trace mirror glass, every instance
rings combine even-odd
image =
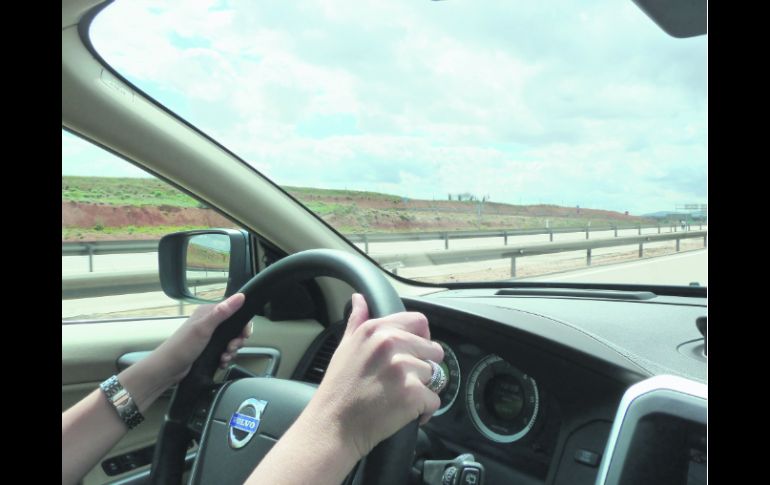
[[[192,236],[188,239],[185,264],[186,286],[189,295],[206,301],[217,302],[223,300],[226,292],[230,259],[230,239],[228,235],[222,234],[200,234]]]

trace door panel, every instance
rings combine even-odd
[[[155,348],[169,336],[184,322],[184,318],[69,324],[62,325],[62,412],[98,387],[99,383],[118,372],[118,360],[127,353],[149,351]],[[270,347],[280,351],[280,361],[276,377],[289,378],[306,350],[323,328],[316,320],[303,320],[274,322],[262,317],[254,317],[254,332],[243,348]],[[163,396],[145,413],[145,422],[131,431],[106,455],[105,459],[141,449],[154,443],[168,405],[168,396]],[[262,374],[270,364],[270,357],[258,354],[250,355],[247,351],[235,358],[235,363],[257,374]],[[116,476],[109,476],[98,466],[83,479],[83,485],[101,485],[148,468],[147,466]]]

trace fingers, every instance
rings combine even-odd
[[[234,353],[238,351],[239,349],[243,347],[244,342],[243,338],[235,338],[229,342],[226,352],[227,353]]]
[[[398,401],[408,408],[411,416],[410,420],[420,416],[420,424],[427,422],[440,405],[440,399],[437,393],[429,389],[426,384],[432,378],[432,366],[425,361],[408,354],[394,354],[384,374],[391,383],[395,383],[398,394]]]
[[[242,293],[237,293],[216,305],[210,315],[211,320],[217,325],[227,319],[240,309],[245,301],[245,295]]]
[[[230,341],[226,350],[222,355],[220,359],[220,367],[225,368],[234,361],[234,359],[238,352],[238,350],[242,348],[244,344],[244,338],[237,338]]]
[[[223,369],[226,369],[230,364],[234,358],[233,354],[224,353],[220,359],[220,363],[219,367]]]
[[[401,312],[381,318],[370,320],[359,326],[370,334],[376,331],[379,327],[384,326],[400,329],[419,336],[430,341],[430,333],[428,320],[422,313],[416,312]]]
[[[430,341],[406,331],[396,328],[385,327],[381,329],[367,339],[367,343],[375,347],[375,352],[379,352],[382,356],[393,355],[400,353],[412,356],[421,361],[428,360],[432,360],[435,362],[442,362],[444,355],[443,348],[437,343]],[[422,362],[429,368],[429,364]]]
[[[404,397],[404,401],[409,403],[413,413],[411,418],[419,417],[419,424],[422,425],[428,422],[432,416],[441,405],[441,400],[438,394],[427,387],[422,379],[414,373],[412,373],[406,377],[405,386],[407,395]]]
[[[242,338],[245,340],[249,339],[253,333],[253,323],[251,320],[244,328],[240,336]]]
[[[348,321],[345,333],[346,335],[355,331],[358,327],[369,319],[368,306],[362,294],[354,293],[352,296],[352,311]]]
[[[412,374],[425,386],[430,380],[432,376],[432,367],[424,360],[422,360],[411,355],[404,355],[402,354],[397,357],[393,357],[396,362],[401,362],[406,369],[405,374]]]
[[[227,366],[234,362],[234,360],[239,350],[244,347],[246,341],[250,338],[253,333],[253,322],[250,321],[244,328],[239,336],[230,341],[225,351],[221,356],[220,361],[220,368],[227,368]]]
[[[208,340],[218,326],[230,317],[241,308],[245,300],[245,296],[241,293],[236,293],[227,299],[215,305],[206,305],[198,308],[191,317],[190,320],[202,335]]]
[[[440,407],[441,401],[438,394],[425,387],[421,390],[422,396],[423,409],[420,414],[419,424],[423,425],[427,423],[435,412]]]

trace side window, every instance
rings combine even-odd
[[[157,244],[162,236],[171,232],[216,227],[239,227],[226,218],[175,188],[114,155],[82,139],[63,130],[62,135],[62,321],[103,320],[126,318],[153,318],[187,316],[194,310],[195,305],[182,304],[165,296],[161,289],[158,275]]]

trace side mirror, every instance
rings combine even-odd
[[[166,235],[160,241],[158,249],[160,280],[164,293],[171,298],[194,303],[206,303],[219,302],[232,295],[254,275],[250,254],[249,234],[245,231],[230,229],[211,229],[207,230],[188,231]]]

